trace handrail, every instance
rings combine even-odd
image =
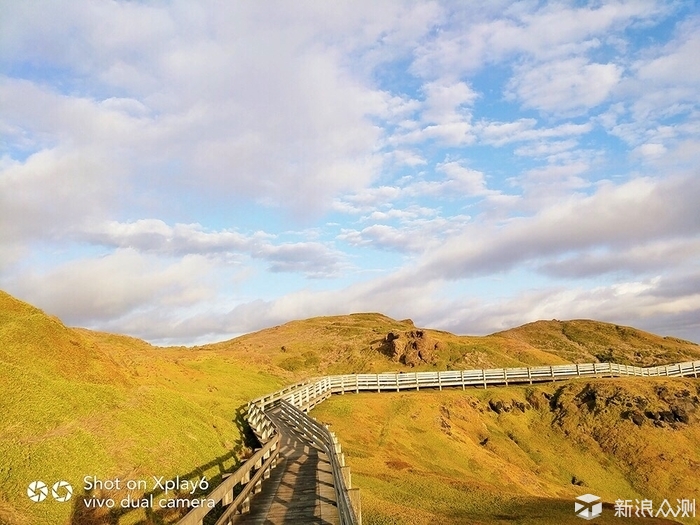
[[[345,467],[344,456],[341,452],[340,446],[335,435],[330,432],[327,427],[321,425],[315,420],[296,407],[285,401],[281,401],[280,405],[282,413],[289,422],[293,422],[295,427],[302,430],[303,434],[322,446],[325,450],[331,463],[331,468],[334,480],[334,486],[341,525],[351,525],[359,523],[349,495],[349,478],[347,483],[342,474],[342,468]]]
[[[348,467],[344,466],[344,457],[334,435],[305,413],[334,394],[367,391],[375,392],[427,388],[481,387],[486,388],[490,385],[543,382],[596,377],[687,377],[700,375],[700,360],[646,368],[610,363],[596,363],[506,368],[427,372],[333,375],[302,381],[252,400],[248,404],[248,424],[264,447],[207,496],[229,507],[216,524],[226,523],[230,516],[239,510],[245,511],[251,492],[258,490],[263,476],[268,477],[270,468],[274,468],[279,450],[279,431],[266,412],[267,407],[280,406],[285,416],[295,422],[297,429],[319,443],[327,450],[332,466],[339,512],[342,524],[362,525],[358,499],[353,500],[348,492],[358,490],[350,488]],[[201,525],[203,517],[211,509],[201,507],[190,511],[177,525]],[[244,495],[233,499],[232,492],[236,485],[245,482]],[[274,456],[266,456],[266,451]],[[251,471],[256,471],[251,479]]]
[[[260,449],[238,469],[214,489],[207,497],[217,503],[222,502],[224,506],[229,504],[228,515],[232,514],[240,508],[249,497],[250,493],[260,487],[260,480],[262,476],[268,477],[270,471],[275,465],[279,452],[279,434],[276,434]],[[202,525],[204,517],[210,512],[211,508],[203,506],[194,508],[178,521],[176,525]],[[240,484],[244,486],[238,497],[233,497],[235,488]],[[255,473],[251,478],[251,472]]]

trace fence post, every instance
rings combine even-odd
[[[348,495],[356,517],[358,525],[362,525],[362,519],[361,508],[360,495],[359,488],[350,488],[348,491]]]

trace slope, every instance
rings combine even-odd
[[[22,525],[43,525],[96,523],[105,518],[106,512],[90,512],[76,504],[80,498],[73,498],[72,504],[49,501],[34,503],[27,498],[26,489],[31,481],[41,480],[50,485],[59,480],[68,480],[80,495],[83,477],[89,473],[103,479],[117,478],[150,479],[154,475],[168,478],[180,475],[218,477],[222,469],[234,465],[245,451],[241,418],[234,420],[239,409],[251,398],[282,385],[285,380],[212,351],[193,352],[187,349],[158,349],[136,339],[69,328],[35,308],[0,292],[0,508],[0,522]],[[146,518],[144,510],[133,510],[120,517],[118,523],[142,523]],[[160,512],[151,519],[168,519],[168,512]]]
[[[586,336],[563,336],[561,325],[545,322],[485,337],[459,336],[441,331],[417,328],[410,320],[396,321],[380,314],[357,314],[295,321],[220,343],[193,348],[158,348],[134,338],[68,327],[35,308],[0,291],[0,458],[0,522],[15,525],[70,525],[174,523],[181,511],[130,509],[119,511],[86,509],[79,496],[64,504],[47,500],[36,504],[26,497],[29,482],[67,480],[76,488],[76,496],[101,495],[83,490],[83,476],[90,474],[103,479],[150,479],[155,476],[195,479],[206,475],[214,484],[224,471],[232,468],[248,451],[241,409],[249,399],[305,377],[334,373],[377,372],[391,370],[432,370],[549,364],[593,360],[598,347],[591,346],[599,324],[603,333],[609,326],[588,321]],[[458,393],[429,393],[433,409],[419,412],[415,419],[405,420],[405,414],[391,420],[419,441],[412,452],[400,449],[386,461],[399,466],[419,458],[428,479],[454,481],[453,472],[437,461],[430,467],[431,457],[444,438],[440,408]],[[625,347],[624,358],[641,351],[649,364],[674,361],[679,356],[698,356],[698,345],[650,335],[615,339],[613,332],[601,346]],[[368,434],[340,436],[356,458],[372,454],[373,426],[380,418],[364,427]],[[377,396],[353,413],[361,420],[383,412],[391,397]],[[548,412],[528,411],[535,437],[546,434]],[[382,491],[373,492],[372,477],[360,468],[360,479],[365,476],[367,500],[386,503]],[[509,482],[504,485],[484,485],[485,490],[514,494],[521,489]],[[499,436],[507,434],[506,422],[499,419],[483,422]],[[550,496],[559,480],[542,479]],[[639,487],[625,480],[626,494],[639,493]],[[650,342],[664,345],[664,353],[649,349]],[[547,443],[538,443],[543,458],[548,458]],[[534,437],[525,433],[520,441],[525,447]],[[640,429],[644,433],[659,428],[650,423]],[[531,480],[541,475],[533,466],[528,474]],[[341,428],[347,413],[334,422]],[[483,475],[475,462],[468,467]],[[529,464],[519,466],[526,473]]]

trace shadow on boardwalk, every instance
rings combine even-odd
[[[326,453],[312,445],[293,428],[288,425],[274,411],[270,415],[279,427],[281,434],[281,459],[277,467],[273,470],[269,479],[263,482],[262,491],[251,499],[251,512],[238,516],[232,521],[236,525],[263,525],[296,524],[335,525],[339,523],[331,466]]]

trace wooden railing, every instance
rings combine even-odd
[[[329,431],[327,427],[322,425],[295,406],[285,401],[280,401],[280,406],[282,417],[312,443],[320,445],[325,451],[331,464],[331,469],[333,474],[337,505],[341,524],[361,524],[359,497],[359,489],[351,489],[351,482],[350,469],[345,464],[345,458],[340,444],[334,433]]]
[[[227,506],[226,510],[216,523],[216,525],[221,525],[227,522],[230,516],[237,512],[248,512],[251,495],[260,492],[263,479],[267,479],[270,475],[271,470],[275,467],[279,453],[279,434],[275,433],[264,446],[260,449],[238,469],[208,494],[207,498],[217,503],[221,502],[223,506]],[[206,506],[202,506],[192,510],[178,522],[178,525],[202,525],[204,517],[212,510]],[[235,496],[235,489],[241,484],[242,490]]]
[[[409,390],[478,387],[555,381],[582,378],[635,376],[640,377],[699,377],[700,360],[645,368],[609,363],[574,364],[548,366],[429,372],[334,375],[303,381],[250,401],[248,405],[248,423],[263,447],[233,474],[224,480],[208,497],[228,507],[216,525],[226,525],[235,513],[245,512],[249,509],[251,495],[259,492],[261,480],[268,477],[279,453],[279,431],[265,411],[279,406],[283,415],[299,432],[320,445],[327,451],[332,466],[341,525],[362,525],[358,490],[351,488],[349,468],[345,464],[341,448],[334,434],[304,413],[334,394]],[[205,507],[192,510],[177,525],[202,525],[203,518],[210,509]],[[243,488],[234,499],[234,490],[240,484]]]

